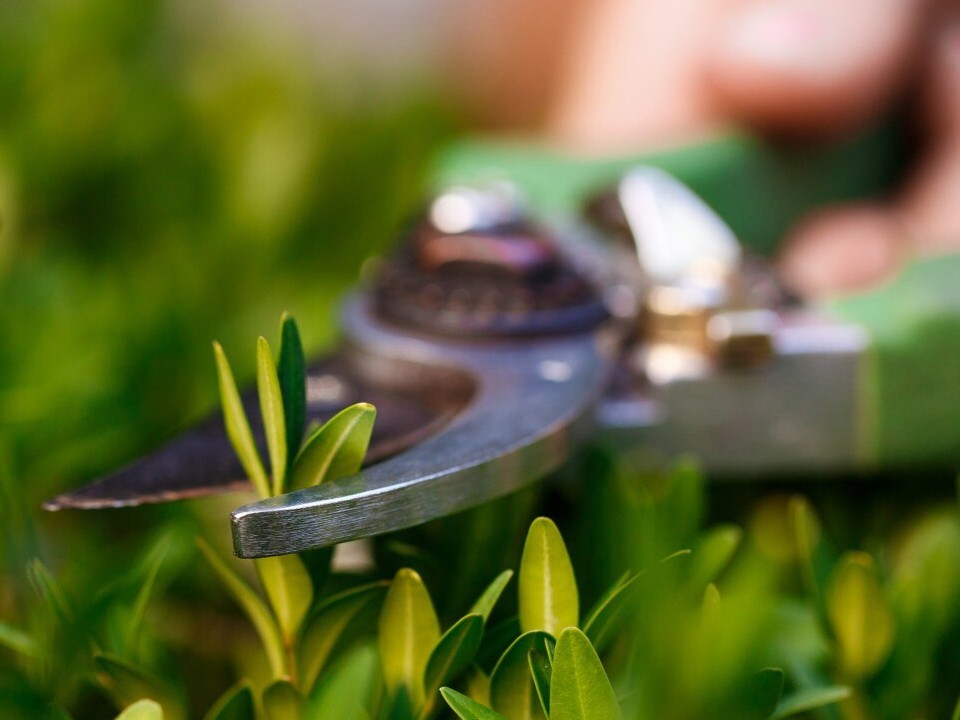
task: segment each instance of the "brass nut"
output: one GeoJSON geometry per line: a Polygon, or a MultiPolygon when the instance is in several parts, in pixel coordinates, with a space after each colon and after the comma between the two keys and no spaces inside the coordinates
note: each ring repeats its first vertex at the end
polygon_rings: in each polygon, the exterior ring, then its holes
{"type": "Polygon", "coordinates": [[[721,366],[739,369],[751,369],[765,366],[775,355],[774,337],[779,318],[775,312],[762,309],[725,311],[714,314],[706,323],[706,335],[711,347],[711,353],[721,366]]]}

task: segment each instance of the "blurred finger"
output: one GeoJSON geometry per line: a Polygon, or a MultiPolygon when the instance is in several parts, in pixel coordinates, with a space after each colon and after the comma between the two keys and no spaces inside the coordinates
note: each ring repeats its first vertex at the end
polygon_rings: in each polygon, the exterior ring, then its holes
{"type": "Polygon", "coordinates": [[[877,115],[896,97],[915,68],[914,58],[928,20],[930,2],[923,0],[752,0],[731,17],[716,43],[709,69],[713,88],[727,113],[767,132],[795,135],[833,135],[858,128],[877,115]]]}
{"type": "Polygon", "coordinates": [[[907,231],[895,211],[878,206],[863,205],[854,207],[824,211],[814,215],[799,226],[786,244],[779,260],[780,277],[789,287],[804,297],[819,297],[866,289],[881,282],[898,270],[907,257],[909,246],[907,231]]]}
{"type": "Polygon", "coordinates": [[[917,170],[908,184],[900,201],[902,211],[909,224],[919,252],[932,253],[948,250],[960,251],[960,19],[956,19],[944,26],[937,40],[920,104],[927,145],[917,170]]]}
{"type": "Polygon", "coordinates": [[[892,276],[910,255],[960,251],[960,83],[960,21],[943,25],[934,43],[919,103],[927,146],[916,169],[899,198],[888,206],[873,205],[829,210],[815,215],[799,226],[788,241],[780,258],[780,270],[784,281],[801,294],[814,297],[863,290],[892,276]]]}

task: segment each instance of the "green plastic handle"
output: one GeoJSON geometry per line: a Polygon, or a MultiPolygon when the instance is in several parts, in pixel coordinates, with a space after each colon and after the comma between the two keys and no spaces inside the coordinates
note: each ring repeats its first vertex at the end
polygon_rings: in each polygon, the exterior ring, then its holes
{"type": "MultiPolygon", "coordinates": [[[[848,142],[824,148],[784,148],[747,135],[730,134],[696,145],[653,154],[596,158],[570,156],[530,143],[478,139],[458,144],[441,156],[436,175],[441,183],[472,181],[506,176],[525,190],[535,213],[554,216],[575,214],[589,194],[611,183],[627,168],[640,163],[662,167],[692,188],[725,219],[746,247],[760,253],[772,253],[788,229],[807,212],[830,204],[883,195],[889,191],[904,163],[904,147],[896,127],[886,126],[848,142]]],[[[899,466],[960,461],[960,255],[913,262],[900,276],[880,289],[827,304],[828,309],[839,318],[864,326],[871,335],[872,344],[861,381],[861,456],[867,466],[899,466]]]]}
{"type": "Polygon", "coordinates": [[[861,417],[863,455],[879,466],[907,466],[921,464],[956,464],[960,457],[960,254],[913,261],[891,282],[874,291],[834,301],[827,306],[836,316],[867,328],[872,344],[863,379],[861,417]]]}
{"type": "Polygon", "coordinates": [[[728,134],[694,145],[656,153],[589,158],[562,154],[541,145],[501,140],[476,139],[454,145],[441,155],[436,174],[441,183],[466,182],[505,176],[519,184],[526,193],[534,211],[545,216],[566,215],[577,212],[585,198],[615,181],[626,169],[639,163],[657,166],[683,181],[721,215],[745,246],[758,253],[771,253],[793,223],[815,207],[879,195],[888,191],[903,165],[902,136],[894,126],[884,126],[855,140],[816,149],[799,147],[787,148],[742,134],[728,134]]]}

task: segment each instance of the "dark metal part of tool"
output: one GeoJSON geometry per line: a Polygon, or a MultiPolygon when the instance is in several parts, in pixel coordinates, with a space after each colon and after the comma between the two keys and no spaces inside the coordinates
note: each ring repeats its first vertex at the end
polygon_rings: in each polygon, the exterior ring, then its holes
{"type": "MultiPolygon", "coordinates": [[[[742,253],[732,233],[707,206],[682,185],[657,169],[642,167],[629,172],[590,211],[595,227],[572,223],[559,230],[531,222],[511,186],[453,187],[438,195],[381,270],[371,287],[350,297],[342,313],[343,342],[335,355],[312,368],[306,388],[311,419],[323,420],[351,402],[370,401],[379,409],[368,465],[356,475],[239,508],[232,515],[235,551],[245,557],[285,554],[400,529],[463,510],[530,484],[565,461],[582,437],[595,432],[624,445],[642,444],[669,455],[692,453],[711,473],[741,476],[771,472],[846,470],[864,465],[862,382],[868,339],[862,329],[838,323],[793,301],[742,253]]],[[[240,469],[217,417],[149,457],[99,482],[50,501],[47,508],[110,507],[183,498],[242,486],[240,469]]],[[[246,396],[247,412],[261,436],[254,395],[246,396]]]]}
{"type": "Polygon", "coordinates": [[[511,342],[465,343],[408,334],[379,321],[365,298],[357,297],[348,304],[342,321],[351,343],[358,351],[358,358],[380,363],[387,374],[395,357],[413,361],[434,372],[450,366],[464,372],[476,382],[476,391],[470,402],[444,429],[387,461],[365,469],[359,474],[239,508],[232,515],[235,551],[244,558],[295,552],[407,527],[468,508],[524,487],[560,465],[589,429],[592,410],[605,385],[611,365],[602,340],[595,332],[511,342]]]}
{"type": "MultiPolygon", "coordinates": [[[[472,382],[463,374],[452,370],[426,374],[421,366],[398,359],[391,363],[389,373],[341,354],[310,366],[307,381],[307,423],[323,423],[345,406],[359,401],[370,402],[377,407],[378,415],[366,460],[367,464],[378,462],[418,443],[445,425],[469,402],[474,390],[472,382]]],[[[153,453],[98,481],[47,501],[44,506],[48,511],[72,508],[93,509],[120,507],[179,500],[250,487],[225,431],[222,417],[217,414],[153,453]]],[[[261,454],[265,451],[264,433],[255,391],[244,394],[244,407],[261,454]]]]}
{"type": "Polygon", "coordinates": [[[406,235],[391,257],[383,263],[373,289],[376,314],[388,321],[412,329],[460,337],[516,337],[589,330],[608,315],[591,264],[574,255],[541,227],[516,214],[516,199],[497,187],[482,193],[470,188],[454,188],[436,197],[423,220],[406,235]]]}

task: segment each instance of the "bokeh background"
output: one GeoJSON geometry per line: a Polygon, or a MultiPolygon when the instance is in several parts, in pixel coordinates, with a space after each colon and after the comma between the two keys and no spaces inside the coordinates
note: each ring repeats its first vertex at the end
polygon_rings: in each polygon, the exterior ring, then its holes
{"type": "MultiPolygon", "coordinates": [[[[512,83],[492,83],[483,56],[495,46],[495,29],[436,0],[329,2],[228,3],[211,0],[36,0],[0,5],[0,619],[7,629],[17,627],[44,644],[43,658],[27,661],[0,647],[0,717],[43,717],[52,700],[82,718],[113,717],[114,705],[93,683],[88,647],[79,630],[49,633],[49,617],[37,609],[38,557],[73,599],[75,626],[111,628],[114,596],[127,608],[158,536],[171,538],[142,660],[183,690],[196,717],[234,680],[253,638],[238,629],[237,613],[197,559],[192,538],[201,533],[227,548],[227,513],[238,496],[114,512],[42,514],[40,501],[152,449],[216,407],[217,396],[210,340],[223,342],[241,379],[253,376],[253,337],[271,333],[282,310],[296,315],[311,353],[328,345],[336,335],[335,300],[356,280],[364,259],[387,246],[431,183],[437,150],[474,127],[533,124],[537,67],[512,83]],[[455,74],[448,73],[449,45],[472,30],[479,43],[455,74]],[[498,89],[518,94],[516,104],[497,97],[498,89]],[[470,94],[457,85],[486,77],[470,94]]],[[[624,468],[599,455],[567,471],[575,481],[548,498],[527,497],[472,515],[391,540],[381,551],[384,574],[400,563],[415,565],[433,583],[441,613],[448,615],[495,571],[515,561],[526,524],[538,506],[565,520],[588,598],[621,572],[623,562],[651,562],[695,540],[700,524],[720,520],[744,524],[755,561],[731,581],[735,621],[723,641],[731,669],[793,657],[795,670],[822,665],[824,642],[789,573],[795,554],[782,534],[787,495],[799,489],[814,496],[835,547],[869,549],[892,578],[912,578],[913,585],[889,585],[917,615],[930,608],[909,593],[933,592],[937,615],[880,680],[876,717],[943,717],[956,700],[960,659],[960,542],[951,469],[828,487],[790,484],[669,492],[657,481],[641,486],[645,537],[616,534],[638,520],[621,514],[624,468]],[[460,566],[459,583],[441,584],[450,565],[460,566]],[[583,477],[610,481],[571,491],[583,477]],[[612,550],[636,541],[636,555],[612,550]]],[[[692,698],[688,704],[666,696],[655,708],[703,708],[724,678],[702,682],[680,669],[696,655],[696,635],[660,638],[650,661],[661,686],[692,698]]],[[[649,608],[645,628],[660,632],[678,617],[649,608]]]]}

